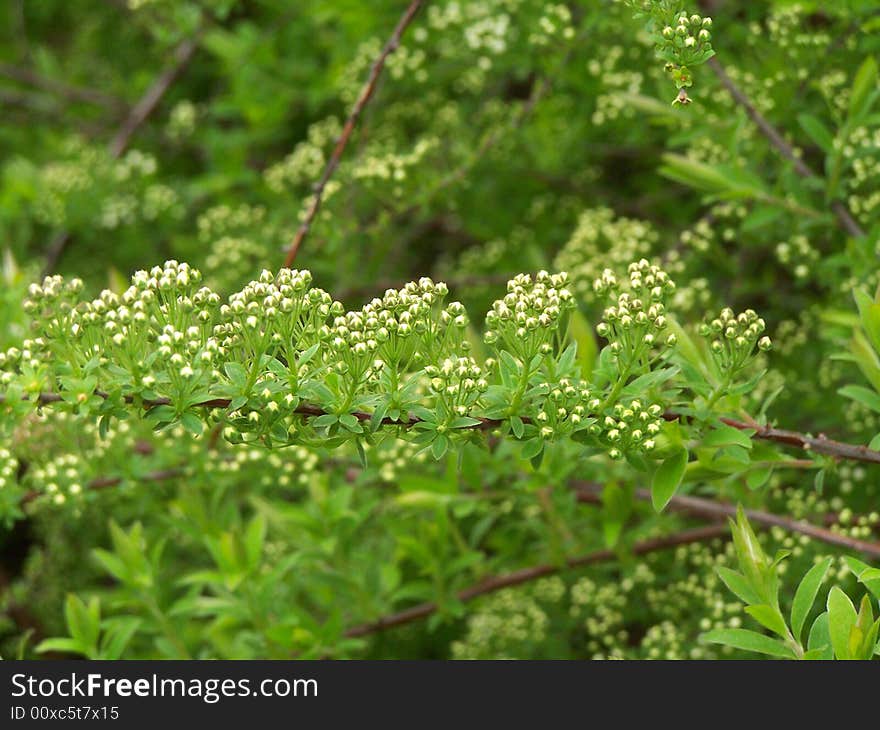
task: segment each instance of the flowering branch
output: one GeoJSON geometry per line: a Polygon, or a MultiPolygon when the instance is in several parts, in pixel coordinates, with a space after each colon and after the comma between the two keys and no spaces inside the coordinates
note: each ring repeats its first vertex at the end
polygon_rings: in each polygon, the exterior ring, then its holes
{"type": "Polygon", "coordinates": [[[373,64],[368,77],[338,139],[321,176],[315,187],[311,203],[302,222],[289,246],[284,263],[284,268],[289,268],[295,260],[302,243],[309,232],[312,224],[320,209],[325,188],[337,168],[360,115],[373,95],[387,58],[399,47],[402,35],[420,9],[424,0],[413,0],[399,20],[392,34],[373,64]]]}
{"type": "MultiPolygon", "coordinates": [[[[867,463],[880,464],[880,452],[863,445],[848,443],[830,439],[822,435],[815,437],[805,433],[721,417],[720,422],[741,431],[753,431],[751,438],[773,442],[792,447],[808,452],[823,454],[837,459],[867,463]]],[[[459,428],[462,430],[488,431],[503,426],[507,419],[481,417],[468,414],[476,422],[459,428]]],[[[382,418],[379,425],[411,428],[425,421],[418,416],[410,414],[404,418],[393,419],[389,417],[382,418]]],[[[312,404],[300,404],[290,413],[313,418],[328,415],[328,411],[312,404]]],[[[193,405],[200,408],[216,408],[225,409],[230,407],[231,398],[214,398],[193,405]]],[[[63,402],[62,394],[47,392],[38,394],[37,399],[41,405],[63,402]]],[[[173,405],[169,398],[153,399],[139,399],[144,408],[173,405]]],[[[374,414],[362,411],[351,411],[351,416],[364,423],[374,420],[374,414]]],[[[667,412],[662,415],[665,420],[679,420],[684,417],[680,414],[667,412]]],[[[519,415],[524,424],[531,424],[533,420],[529,416],[519,415]]],[[[95,391],[95,395],[103,399],[107,399],[107,394],[101,391],[95,391]]],[[[132,403],[135,399],[126,395],[125,402],[132,403]]],[[[5,402],[5,396],[0,393],[0,403],[5,402]]]]}

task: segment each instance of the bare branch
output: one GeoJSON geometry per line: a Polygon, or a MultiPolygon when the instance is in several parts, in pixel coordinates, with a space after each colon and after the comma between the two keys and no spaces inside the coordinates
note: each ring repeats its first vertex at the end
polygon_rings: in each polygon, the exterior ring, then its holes
{"type": "MultiPolygon", "coordinates": [[[[135,133],[153,113],[173,83],[180,75],[191,61],[198,47],[199,35],[198,32],[194,37],[183,41],[174,51],[172,63],[168,65],[131,110],[109,144],[108,151],[113,158],[118,158],[126,151],[135,133]]],[[[43,270],[43,276],[50,274],[54,269],[70,239],[70,231],[60,231],[53,238],[49,245],[43,270]]]]}
{"type": "Polygon", "coordinates": [[[361,113],[373,95],[387,58],[399,47],[402,35],[421,7],[425,0],[413,0],[399,20],[391,36],[372,65],[369,75],[335,145],[323,172],[315,187],[311,204],[288,249],[284,263],[284,267],[288,268],[292,265],[305,238],[308,234],[312,224],[320,209],[326,186],[338,166],[342,156],[361,113]]]}
{"type": "MultiPolygon", "coordinates": [[[[793,147],[789,144],[775,127],[765,118],[745,94],[732,80],[717,57],[712,57],[707,63],[721,83],[773,146],[787,159],[792,162],[795,170],[803,178],[815,178],[820,176],[807,165],[796,153],[793,147]]],[[[864,237],[865,233],[843,203],[839,201],[833,201],[830,207],[837,217],[843,229],[853,237],[864,237]]]]}
{"type": "MultiPolygon", "coordinates": [[[[484,580],[458,593],[458,600],[465,602],[502,589],[519,585],[561,572],[566,569],[583,567],[617,559],[620,555],[614,550],[606,549],[567,559],[563,564],[545,564],[534,566],[484,580]]],[[[729,531],[726,525],[709,525],[670,535],[649,539],[636,543],[630,551],[635,555],[643,555],[684,545],[728,537],[729,531]]],[[[365,636],[422,619],[438,611],[438,605],[434,602],[426,602],[380,618],[375,621],[353,626],[346,631],[345,635],[350,638],[365,636]]]]}
{"type": "MultiPolygon", "coordinates": [[[[764,528],[779,527],[790,533],[802,534],[830,545],[858,552],[875,558],[880,557],[880,544],[866,541],[840,534],[831,530],[785,516],[758,510],[746,509],[744,514],[751,522],[764,528]]],[[[736,517],[737,507],[729,503],[684,495],[675,495],[669,501],[668,508],[673,511],[704,518],[715,518],[736,517]]],[[[603,485],[575,480],[571,485],[575,488],[579,502],[599,503],[603,485]]],[[[634,496],[641,501],[651,502],[651,492],[646,489],[637,489],[634,496]]],[[[835,515],[829,515],[825,521],[832,524],[837,520],[835,515]]]]}

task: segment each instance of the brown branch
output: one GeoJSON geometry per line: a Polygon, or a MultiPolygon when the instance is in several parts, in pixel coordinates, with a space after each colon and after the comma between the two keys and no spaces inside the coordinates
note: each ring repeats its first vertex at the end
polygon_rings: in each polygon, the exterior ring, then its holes
{"type": "Polygon", "coordinates": [[[807,452],[812,452],[831,456],[835,458],[869,463],[880,464],[880,452],[861,445],[854,445],[830,439],[821,434],[817,437],[793,431],[752,423],[748,423],[734,419],[722,417],[720,420],[725,424],[739,430],[755,430],[753,438],[769,441],[797,448],[807,452]]]}
{"type": "Polygon", "coordinates": [[[293,263],[303,242],[309,231],[313,222],[319,211],[326,186],[338,166],[344,151],[361,114],[373,95],[387,58],[399,47],[402,35],[421,7],[425,0],[413,0],[399,20],[391,36],[372,65],[369,75],[335,145],[329,159],[319,180],[315,186],[311,204],[288,249],[283,266],[289,268],[293,263]]]}
{"type": "MultiPolygon", "coordinates": [[[[195,36],[180,43],[173,53],[173,61],[166,67],[131,110],[108,145],[108,150],[112,158],[119,158],[127,149],[135,133],[153,113],[173,83],[187,67],[197,50],[200,34],[198,32],[195,36]]],[[[60,231],[53,238],[49,245],[43,270],[43,276],[50,274],[54,269],[71,237],[69,231],[60,231]]]]}
{"type": "MultiPolygon", "coordinates": [[[[606,549],[567,559],[563,564],[544,564],[530,567],[484,580],[458,593],[456,598],[463,603],[505,588],[516,586],[561,572],[566,569],[583,567],[614,560],[620,556],[615,550],[606,549]]],[[[631,554],[641,555],[699,542],[728,537],[729,531],[726,525],[709,525],[670,535],[645,540],[632,545],[631,554]]],[[[390,614],[376,620],[351,627],[345,632],[345,636],[351,638],[364,636],[423,619],[440,610],[436,602],[426,602],[404,610],[390,614]]]]}
{"type": "MultiPolygon", "coordinates": [[[[739,430],[753,431],[752,438],[776,443],[797,448],[809,453],[818,453],[840,459],[876,464],[880,464],[880,452],[863,445],[856,445],[829,439],[823,435],[815,437],[803,433],[722,417],[721,422],[739,430]]],[[[487,431],[503,426],[505,420],[470,415],[477,423],[456,430],[470,430],[487,431]]],[[[395,420],[389,417],[382,418],[379,425],[409,428],[415,426],[425,420],[409,414],[405,419],[395,420]]],[[[328,415],[327,411],[318,406],[310,404],[300,404],[292,413],[309,417],[328,415]]],[[[228,408],[232,400],[227,398],[216,398],[197,403],[195,407],[208,408],[228,408]]],[[[42,406],[64,400],[60,393],[39,393],[38,401],[42,406]]],[[[162,398],[139,401],[146,408],[172,404],[170,398],[162,398]]],[[[374,414],[361,411],[350,412],[359,422],[370,422],[374,414]]],[[[680,414],[668,412],[663,417],[667,420],[678,420],[684,417],[680,414]]],[[[95,395],[107,399],[108,394],[96,390],[95,395]]],[[[133,396],[125,396],[124,400],[129,403],[135,402],[133,396]]],[[[524,416],[520,418],[525,423],[532,423],[530,417],[524,416]]],[[[0,393],[0,404],[6,400],[0,393]]]]}
{"type": "Polygon", "coordinates": [[[185,40],[179,44],[173,53],[173,61],[164,70],[135,105],[109,145],[110,154],[114,157],[119,157],[128,147],[133,136],[138,129],[153,113],[171,86],[190,63],[198,47],[200,32],[193,37],[185,40]]]}
{"type": "MultiPolygon", "coordinates": [[[[717,57],[712,57],[707,63],[721,83],[734,99],[744,110],[749,117],[771,144],[787,159],[792,162],[795,170],[802,178],[819,178],[820,176],[805,163],[796,153],[793,147],[787,142],[779,131],[765,118],[741,89],[732,80],[717,57]]],[[[865,233],[846,207],[842,202],[836,200],[829,205],[845,231],[854,237],[864,237],[865,233]]]]}
{"type": "MultiPolygon", "coordinates": [[[[752,523],[765,528],[779,527],[788,532],[806,535],[812,539],[834,546],[862,553],[875,558],[880,557],[880,544],[862,540],[834,532],[828,529],[789,517],[758,510],[744,509],[745,515],[752,523]]],[[[715,518],[736,517],[738,507],[728,503],[685,495],[675,495],[669,501],[668,508],[672,511],[704,518],[715,518]]],[[[600,503],[603,485],[575,480],[572,484],[576,491],[578,501],[589,503],[600,503]]],[[[635,489],[634,497],[641,501],[651,502],[651,492],[646,489],[635,489]]],[[[836,515],[830,515],[825,519],[830,525],[836,521],[836,515]]]]}

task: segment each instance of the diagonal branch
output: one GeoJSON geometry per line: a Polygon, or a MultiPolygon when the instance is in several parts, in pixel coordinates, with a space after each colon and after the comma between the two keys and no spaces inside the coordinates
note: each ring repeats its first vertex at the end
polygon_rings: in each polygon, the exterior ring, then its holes
{"type": "MultiPolygon", "coordinates": [[[[172,63],[167,66],[132,109],[108,145],[108,151],[113,158],[118,158],[126,151],[135,133],[153,113],[171,86],[189,64],[197,49],[200,34],[198,33],[193,37],[185,40],[174,50],[172,63]]],[[[43,276],[50,274],[54,269],[70,239],[71,235],[69,231],[64,230],[57,233],[50,242],[43,271],[43,276]]]]}
{"type": "MultiPolygon", "coordinates": [[[[759,510],[745,509],[745,514],[749,521],[764,528],[779,527],[790,533],[802,534],[812,539],[834,546],[858,552],[876,558],[880,558],[880,544],[857,539],[837,532],[786,516],[759,510]]],[[[698,517],[720,519],[737,516],[737,506],[728,503],[685,495],[674,495],[667,504],[670,510],[698,517]]],[[[601,502],[602,485],[583,481],[575,481],[570,485],[575,489],[578,501],[588,503],[597,503],[601,502]]],[[[634,495],[640,501],[651,502],[651,492],[646,489],[636,489],[634,495]]],[[[826,522],[836,521],[836,515],[829,515],[826,522]]]]}
{"type": "MultiPolygon", "coordinates": [[[[821,177],[805,163],[796,153],[794,149],[784,138],[781,134],[760,112],[746,95],[732,80],[717,57],[712,57],[707,63],[720,82],[768,140],[785,158],[792,162],[795,170],[803,178],[816,178],[821,177]]],[[[843,229],[852,236],[857,238],[864,237],[865,233],[844,204],[837,199],[830,204],[831,209],[837,217],[843,229]]]]}
{"type": "MultiPolygon", "coordinates": [[[[606,549],[567,559],[563,564],[541,564],[487,579],[457,593],[458,601],[466,602],[487,594],[559,573],[568,568],[577,568],[615,560],[620,556],[615,550],[606,549]]],[[[630,551],[635,555],[641,555],[689,544],[727,537],[730,533],[726,525],[709,525],[670,535],[649,539],[636,543],[630,551]]],[[[353,626],[345,632],[345,636],[351,638],[364,636],[426,618],[440,610],[436,602],[425,602],[404,610],[384,616],[374,621],[353,626]]]]}
{"type": "Polygon", "coordinates": [[[421,7],[425,0],[413,0],[399,20],[391,36],[374,62],[367,79],[338,139],[322,174],[315,187],[311,204],[288,249],[284,263],[284,268],[289,268],[293,263],[304,240],[308,234],[312,224],[320,209],[325,189],[327,184],[337,168],[361,113],[374,94],[378,81],[388,57],[399,47],[402,35],[421,7]]]}

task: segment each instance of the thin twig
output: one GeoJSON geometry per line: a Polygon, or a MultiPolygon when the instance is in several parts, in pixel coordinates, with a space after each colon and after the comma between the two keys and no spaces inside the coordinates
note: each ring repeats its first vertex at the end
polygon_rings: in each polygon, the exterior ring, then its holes
{"type": "MultiPolygon", "coordinates": [[[[542,564],[484,580],[458,593],[458,601],[465,602],[502,589],[519,585],[561,572],[566,569],[582,567],[615,560],[620,554],[614,550],[606,549],[567,559],[563,564],[542,564]]],[[[709,525],[666,536],[644,540],[633,545],[631,554],[641,555],[699,542],[728,537],[729,531],[726,525],[709,525]]],[[[440,610],[436,602],[426,602],[383,617],[376,620],[351,627],[345,632],[345,636],[351,638],[360,637],[423,619],[440,610]]]]}
{"type": "MultiPolygon", "coordinates": [[[[805,163],[796,153],[793,147],[786,141],[782,135],[760,112],[751,101],[729,76],[717,57],[712,57],[707,63],[721,83],[773,146],[787,159],[792,162],[795,170],[803,178],[819,178],[820,176],[805,163]]],[[[837,217],[845,231],[854,237],[864,237],[865,233],[844,204],[838,200],[834,200],[830,205],[831,209],[837,217]]]]}
{"type": "MultiPolygon", "coordinates": [[[[787,532],[801,534],[830,545],[862,553],[875,558],[880,557],[880,544],[853,538],[807,522],[759,510],[745,509],[744,513],[751,522],[764,528],[779,527],[787,532]]],[[[685,495],[675,495],[669,500],[668,509],[698,517],[709,518],[736,517],[737,507],[729,503],[685,495]]],[[[596,503],[600,501],[603,485],[575,480],[572,485],[575,489],[579,502],[596,503]]],[[[651,492],[646,489],[636,489],[634,493],[635,498],[641,501],[651,502],[651,492]]],[[[829,515],[825,521],[833,525],[838,517],[834,515],[829,515]]]]}
{"type": "Polygon", "coordinates": [[[399,47],[402,35],[421,7],[425,0],[413,0],[399,20],[391,36],[372,65],[368,78],[346,122],[320,178],[315,187],[311,204],[288,249],[283,266],[288,268],[292,265],[305,238],[308,234],[315,218],[319,211],[326,186],[338,166],[340,161],[361,113],[373,95],[387,58],[399,47]]]}
{"type": "MultiPolygon", "coordinates": [[[[108,150],[112,158],[119,158],[127,149],[135,133],[153,113],[171,86],[189,64],[197,49],[200,33],[196,33],[194,37],[185,40],[174,50],[172,63],[166,67],[131,110],[108,145],[108,150]]],[[[49,245],[43,270],[43,276],[50,274],[54,269],[71,237],[67,230],[56,233],[49,245]]]]}

